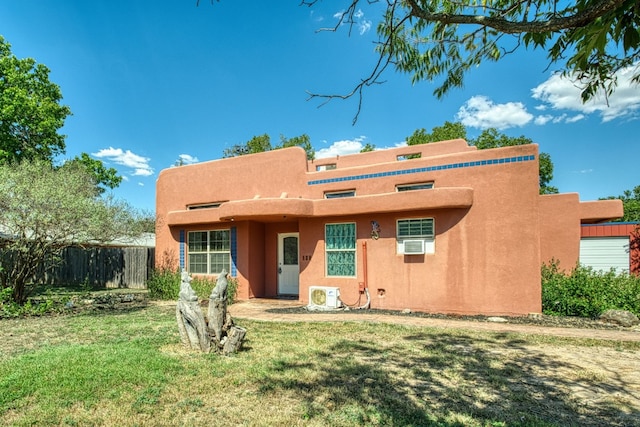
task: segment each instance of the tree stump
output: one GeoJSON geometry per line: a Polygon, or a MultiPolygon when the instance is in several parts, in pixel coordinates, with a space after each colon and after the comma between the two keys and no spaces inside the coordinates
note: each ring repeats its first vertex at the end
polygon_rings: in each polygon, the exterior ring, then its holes
{"type": "Polygon", "coordinates": [[[246,329],[234,326],[233,320],[227,312],[227,273],[224,269],[219,275],[209,299],[209,305],[206,320],[199,306],[197,296],[190,285],[191,279],[186,271],[182,272],[181,288],[176,313],[181,340],[185,346],[205,352],[215,351],[227,355],[237,352],[241,347],[246,333],[246,329]]]}
{"type": "Polygon", "coordinates": [[[208,322],[209,332],[212,338],[215,338],[216,344],[219,346],[223,338],[223,329],[226,321],[227,309],[227,303],[226,299],[215,298],[209,297],[208,318],[208,322]]]}
{"type": "Polygon", "coordinates": [[[224,355],[228,355],[234,353],[238,351],[242,345],[244,338],[246,334],[246,329],[237,326],[233,326],[228,332],[226,341],[225,342],[222,351],[224,355]]]}
{"type": "Polygon", "coordinates": [[[211,350],[211,341],[207,329],[207,325],[203,314],[199,305],[197,295],[190,285],[191,279],[187,273],[183,271],[179,299],[176,308],[176,314],[181,341],[186,346],[192,349],[197,349],[207,353],[211,350]]]}

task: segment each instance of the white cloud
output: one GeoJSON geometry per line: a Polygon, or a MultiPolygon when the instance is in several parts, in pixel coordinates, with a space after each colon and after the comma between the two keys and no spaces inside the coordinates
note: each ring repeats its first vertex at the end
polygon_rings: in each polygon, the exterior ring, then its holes
{"type": "Polygon", "coordinates": [[[607,98],[601,93],[587,103],[582,103],[580,86],[576,81],[564,77],[560,74],[554,74],[543,83],[532,89],[532,97],[542,102],[543,106],[556,110],[568,110],[580,113],[566,118],[566,122],[573,122],[583,119],[586,115],[596,113],[600,114],[602,121],[607,122],[617,118],[630,117],[637,117],[640,113],[640,91],[637,84],[631,83],[631,78],[640,65],[637,63],[616,73],[617,85],[614,92],[607,98]]]}
{"type": "MultiPolygon", "coordinates": [[[[577,114],[573,116],[566,118],[566,123],[573,123],[581,120],[585,118],[586,116],[583,114],[577,114]]],[[[561,116],[564,118],[566,115],[561,116]]]]}
{"type": "Polygon", "coordinates": [[[360,35],[364,35],[366,33],[371,29],[372,25],[372,21],[368,20],[364,19],[366,20],[359,21],[358,24],[359,33],[360,35]]]}
{"type": "Polygon", "coordinates": [[[311,10],[310,12],[310,16],[314,21],[318,22],[322,22],[324,19],[324,17],[320,15],[321,16],[315,16],[314,10],[311,10]]]}
{"type": "Polygon", "coordinates": [[[567,114],[562,114],[558,116],[555,116],[548,114],[544,115],[538,116],[533,120],[536,125],[544,125],[548,123],[554,123],[552,124],[563,123],[573,123],[581,120],[585,118],[585,116],[581,114],[573,115],[575,116],[570,116],[567,114]]]}
{"type": "Polygon", "coordinates": [[[534,120],[534,123],[537,125],[543,125],[553,120],[554,117],[550,115],[539,115],[541,116],[537,116],[534,120]]]}
{"type": "Polygon", "coordinates": [[[346,19],[340,23],[342,25],[349,24],[353,24],[357,29],[360,35],[363,35],[370,31],[372,27],[372,21],[365,18],[364,12],[360,8],[352,15],[353,21],[352,23],[347,21],[349,17],[346,15],[344,10],[335,13],[333,16],[336,19],[346,19]]]}
{"type": "Polygon", "coordinates": [[[342,155],[358,153],[364,146],[363,142],[366,138],[365,136],[361,136],[351,140],[345,140],[337,141],[333,143],[329,147],[321,149],[316,152],[316,157],[317,159],[337,156],[342,155]]]}
{"type": "Polygon", "coordinates": [[[188,154],[180,154],[178,157],[180,162],[183,164],[189,164],[198,163],[199,161],[200,160],[196,157],[192,156],[188,154]]]}
{"type": "Polygon", "coordinates": [[[137,155],[129,150],[123,151],[122,149],[110,147],[107,149],[102,149],[96,153],[92,153],[93,156],[107,160],[119,165],[132,169],[130,175],[137,176],[148,176],[153,175],[154,171],[149,164],[150,158],[137,155]]]}
{"type": "Polygon", "coordinates": [[[456,119],[466,126],[484,129],[490,128],[505,129],[517,126],[522,126],[533,120],[533,115],[528,112],[524,104],[517,102],[510,102],[503,104],[496,104],[491,100],[484,96],[475,96],[471,98],[461,107],[456,115],[456,119]]]}

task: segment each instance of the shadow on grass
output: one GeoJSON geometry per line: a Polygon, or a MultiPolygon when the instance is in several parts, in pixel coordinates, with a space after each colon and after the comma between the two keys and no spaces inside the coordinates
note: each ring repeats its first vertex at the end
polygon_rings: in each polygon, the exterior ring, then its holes
{"type": "Polygon", "coordinates": [[[307,361],[297,361],[286,355],[273,362],[262,381],[261,394],[290,392],[303,401],[305,418],[333,425],[464,426],[468,425],[497,426],[615,426],[640,425],[640,414],[625,404],[624,396],[630,396],[630,392],[622,386],[600,383],[597,378],[580,378],[569,374],[583,368],[558,361],[547,355],[534,353],[525,347],[525,341],[511,338],[507,335],[492,335],[485,339],[465,335],[438,332],[415,334],[384,344],[365,340],[342,340],[308,357],[307,361]],[[568,394],[568,389],[590,390],[589,396],[600,396],[600,401],[582,400],[575,394],[568,394]],[[602,395],[623,397],[616,401],[602,399],[602,395]]]}

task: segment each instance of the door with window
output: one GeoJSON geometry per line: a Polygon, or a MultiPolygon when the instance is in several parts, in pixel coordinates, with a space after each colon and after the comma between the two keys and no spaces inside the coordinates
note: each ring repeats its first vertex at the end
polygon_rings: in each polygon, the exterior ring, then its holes
{"type": "Polygon", "coordinates": [[[278,235],[278,295],[299,295],[299,233],[283,233],[278,235]]]}

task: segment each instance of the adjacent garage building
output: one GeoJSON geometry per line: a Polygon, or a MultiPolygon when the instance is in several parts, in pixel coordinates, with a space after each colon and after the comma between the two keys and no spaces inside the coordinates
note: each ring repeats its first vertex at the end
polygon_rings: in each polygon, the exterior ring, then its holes
{"type": "Polygon", "coordinates": [[[596,270],[607,271],[613,269],[617,272],[630,272],[636,274],[640,274],[640,240],[639,223],[631,222],[620,222],[618,223],[583,224],[581,228],[580,253],[580,263],[596,270]]]}

